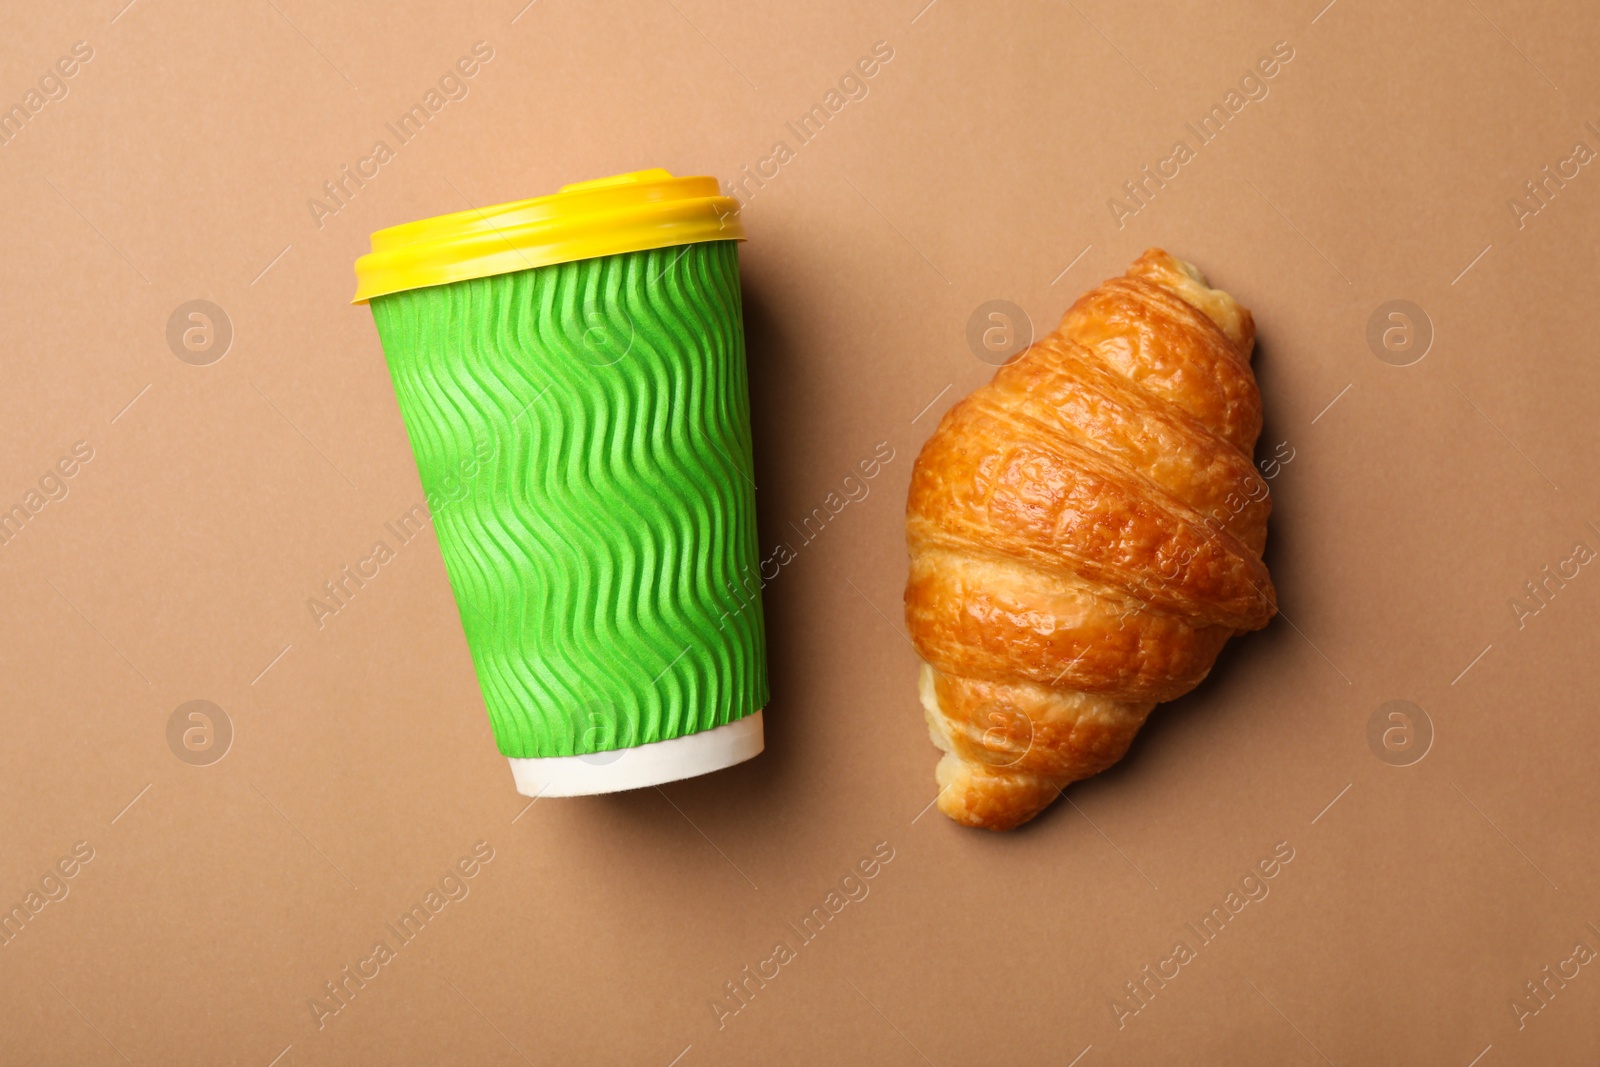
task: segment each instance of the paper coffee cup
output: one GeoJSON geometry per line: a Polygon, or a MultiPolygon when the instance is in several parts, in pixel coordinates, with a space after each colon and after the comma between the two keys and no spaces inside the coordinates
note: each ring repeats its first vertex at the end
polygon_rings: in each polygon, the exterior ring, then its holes
{"type": "Polygon", "coordinates": [[[752,757],[763,749],[761,714],[768,692],[755,517],[747,382],[736,242],[745,239],[736,204],[708,177],[676,178],[659,168],[568,186],[558,194],[409,223],[372,234],[372,252],[357,260],[357,302],[371,304],[498,747],[510,758],[517,789],[530,796],[581,795],[641,787],[705,773],[752,757]]]}

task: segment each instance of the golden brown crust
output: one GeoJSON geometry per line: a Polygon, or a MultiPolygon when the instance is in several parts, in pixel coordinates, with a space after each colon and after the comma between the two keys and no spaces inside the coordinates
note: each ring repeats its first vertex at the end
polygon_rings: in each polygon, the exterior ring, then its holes
{"type": "Polygon", "coordinates": [[[941,673],[925,663],[920,687],[932,738],[945,752],[936,771],[941,811],[962,824],[997,830],[1010,829],[1026,821],[1056,798],[1067,783],[1098,773],[1120,759],[1155,703],[1126,703],[1088,694],[1035,685],[979,682],[941,673]]]}
{"type": "Polygon", "coordinates": [[[1276,611],[1275,592],[1261,559],[1271,499],[1249,456],[1261,426],[1260,396],[1249,363],[1255,332],[1251,314],[1181,261],[1152,248],[1123,275],[1082,296],[1059,327],[947,413],[915,462],[908,502],[907,533],[912,563],[905,599],[908,631],[925,662],[923,696],[932,737],[946,753],[937,772],[940,810],[964,824],[1009,830],[1044,809],[1067,783],[1098,772],[1120,758],[1154,704],[1186,693],[1205,677],[1228,636],[1263,627],[1276,611]]]}
{"type": "MultiPolygon", "coordinates": [[[[993,406],[1003,409],[1015,422],[1032,424],[1053,439],[1064,439],[1091,448],[1118,466],[1139,472],[1176,500],[1227,527],[1234,536],[1264,534],[1268,505],[1266,486],[1247,455],[1214,435],[1185,412],[1144,391],[1090,359],[1074,358],[1068,341],[1055,333],[1038,342],[1055,358],[1020,359],[1002,368],[993,380],[993,406]]],[[[1262,545],[1245,542],[1252,554],[1259,555],[1262,545]]]]}
{"type": "Polygon", "coordinates": [[[1152,395],[1177,406],[1243,454],[1252,451],[1261,426],[1260,396],[1246,354],[1200,311],[1151,281],[1127,277],[1109,281],[1081,297],[1068,311],[1058,330],[1065,338],[1089,350],[1090,356],[1152,395]]]}
{"type": "Polygon", "coordinates": [[[924,659],[962,678],[1016,681],[1094,693],[1125,701],[1161,701],[1183,694],[1203,679],[1233,628],[1198,624],[1194,620],[1154,609],[1134,596],[1091,588],[1069,573],[1040,569],[1021,562],[926,546],[913,559],[906,595],[908,627],[924,659]]]}

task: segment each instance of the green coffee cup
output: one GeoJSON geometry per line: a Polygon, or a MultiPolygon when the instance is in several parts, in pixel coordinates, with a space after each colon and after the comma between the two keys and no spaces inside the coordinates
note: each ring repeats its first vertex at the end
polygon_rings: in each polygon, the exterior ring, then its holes
{"type": "Polygon", "coordinates": [[[373,234],[373,252],[357,261],[358,302],[370,302],[492,725],[520,792],[534,796],[580,795],[636,788],[709,772],[755,756],[763,747],[761,711],[768,698],[764,628],[760,603],[749,409],[736,242],[744,239],[735,200],[719,195],[714,178],[677,178],[655,169],[566,187],[559,194],[406,224],[373,234]]]}

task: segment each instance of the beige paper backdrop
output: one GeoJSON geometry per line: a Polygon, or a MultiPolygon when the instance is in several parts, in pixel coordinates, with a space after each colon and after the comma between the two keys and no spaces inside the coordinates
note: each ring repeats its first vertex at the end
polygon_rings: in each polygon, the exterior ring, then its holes
{"type": "Polygon", "coordinates": [[[975,3],[489,2],[448,5],[108,1],[10,7],[0,39],[2,194],[0,508],[22,507],[0,544],[0,813],[0,983],[0,1059],[8,1064],[983,1063],[1585,1064],[1600,1056],[1597,742],[1600,498],[1594,334],[1600,206],[1600,28],[1583,2],[975,3]],[[773,688],[764,756],[716,776],[615,797],[527,803],[494,748],[432,530],[402,545],[384,527],[422,499],[369,312],[349,306],[353,263],[372,229],[648,165],[739,181],[751,240],[743,249],[763,554],[787,540],[796,554],[765,590],[773,688]],[[1275,506],[1268,554],[1284,612],[1267,631],[1236,641],[1198,692],[1157,712],[1125,762],[1010,836],[964,831],[931,810],[933,764],[899,616],[904,492],[914,455],[946,407],[993,372],[967,338],[978,308],[1008,300],[1045,332],[1076,295],[1157,243],[1195,261],[1255,310],[1275,506]],[[306,602],[381,539],[397,557],[319,629],[306,602]],[[894,457],[809,544],[795,527],[878,448],[894,457]],[[387,128],[433,90],[438,110],[404,144],[387,128]],[[478,41],[493,54],[468,78],[444,78],[478,41]],[[821,132],[790,126],[821,105],[821,132]]]}

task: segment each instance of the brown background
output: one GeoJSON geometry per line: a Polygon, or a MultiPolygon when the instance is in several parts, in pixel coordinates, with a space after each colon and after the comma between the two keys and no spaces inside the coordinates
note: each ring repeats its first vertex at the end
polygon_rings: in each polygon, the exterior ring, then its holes
{"type": "Polygon", "coordinates": [[[1600,949],[1595,629],[1600,583],[1587,567],[1520,629],[1509,600],[1581,541],[1600,547],[1594,342],[1600,173],[1590,165],[1520,230],[1506,202],[1600,121],[1600,32],[1589,4],[1454,3],[1118,4],[567,2],[323,6],[302,0],[106,3],[9,8],[0,49],[0,101],[17,102],[80,39],[95,55],[0,153],[6,341],[0,404],[0,504],[15,504],[79,440],[95,455],[0,554],[0,662],[7,732],[0,748],[0,903],[8,911],[80,840],[96,855],[0,954],[0,1055],[6,1063],[975,1063],[1577,1064],[1600,1056],[1600,966],[1586,966],[1519,1030],[1510,1001],[1582,942],[1600,949]],[[369,312],[346,304],[371,229],[644,166],[733,178],[782,138],[798,153],[749,203],[743,252],[763,553],[789,539],[799,554],[766,589],[773,691],[764,756],[710,778],[608,798],[526,802],[494,747],[431,530],[319,631],[305,603],[422,497],[369,312]],[[1125,762],[1009,837],[964,831],[932,811],[934,757],[915,696],[915,659],[899,630],[904,491],[915,452],[943,409],[992,373],[964,340],[975,307],[1014,300],[1046,331],[1074,297],[1156,243],[1195,261],[1255,311],[1267,421],[1262,456],[1286,441],[1268,552],[1285,615],[1232,647],[1197,693],[1157,713],[1125,762]],[[306,204],[480,39],[496,50],[469,88],[319,230],[306,204]],[[1295,56],[1214,142],[1120,230],[1106,204],[1281,40],[1295,56]],[[480,840],[495,859],[320,1031],[309,1003],[480,840]],[[1122,1030],[1110,1002],[1281,841],[1296,858],[1122,1030]],[[895,855],[854,902],[719,1031],[710,1004],[880,841],[895,855]],[[1393,298],[1420,304],[1436,332],[1426,359],[1395,368],[1368,348],[1368,317],[1393,298]],[[225,308],[235,336],[221,361],[193,367],[168,350],[168,315],[196,297],[225,308]],[[1368,747],[1368,718],[1395,698],[1424,708],[1437,736],[1422,762],[1395,768],[1368,747]],[[881,39],[895,54],[820,137],[800,148],[785,128],[881,39]],[[220,705],[235,733],[222,761],[188,766],[167,745],[173,710],[195,698],[220,705]],[[804,547],[790,530],[883,440],[896,451],[869,493],[804,547]]]}

